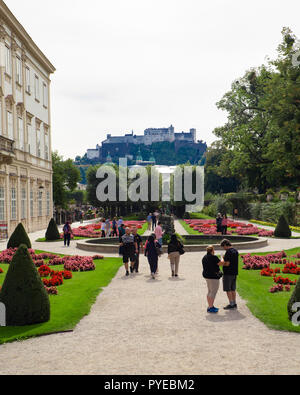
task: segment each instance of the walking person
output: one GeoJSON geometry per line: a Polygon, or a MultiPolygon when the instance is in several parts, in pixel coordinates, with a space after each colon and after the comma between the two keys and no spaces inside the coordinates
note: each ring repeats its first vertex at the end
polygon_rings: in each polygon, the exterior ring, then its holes
{"type": "Polygon", "coordinates": [[[116,237],[118,236],[117,227],[117,221],[115,217],[112,222],[112,237],[116,237]]]}
{"type": "Polygon", "coordinates": [[[152,217],[152,213],[151,213],[147,216],[148,230],[149,232],[151,229],[152,217]]]}
{"type": "Polygon", "coordinates": [[[170,261],[172,276],[173,277],[178,277],[180,260],[181,255],[183,255],[184,251],[184,247],[182,243],[178,240],[176,235],[175,234],[171,236],[171,239],[168,245],[168,258],[170,261]]]}
{"type": "Polygon", "coordinates": [[[158,222],[157,226],[154,231],[155,236],[157,240],[161,247],[163,246],[163,237],[164,233],[162,228],[161,226],[161,222],[158,222]]]}
{"type": "Polygon", "coordinates": [[[125,233],[125,225],[123,224],[122,223],[120,227],[118,227],[118,232],[119,238],[120,244],[121,242],[122,237],[125,233]]]}
{"type": "Polygon", "coordinates": [[[120,217],[118,221],[118,227],[120,227],[124,222],[122,217],[120,217]]]}
{"type": "Polygon", "coordinates": [[[221,233],[220,234],[222,233],[222,217],[221,213],[219,213],[216,219],[217,233],[221,233]]]}
{"type": "Polygon", "coordinates": [[[222,235],[227,235],[228,225],[228,219],[227,214],[224,214],[222,220],[222,235]]]}
{"type": "Polygon", "coordinates": [[[237,250],[233,248],[229,240],[224,239],[221,244],[221,246],[226,252],[222,260],[219,264],[219,266],[223,266],[223,270],[224,274],[223,279],[223,287],[225,293],[226,291],[229,301],[229,305],[224,308],[226,310],[232,310],[237,309],[236,296],[236,287],[238,272],[239,258],[239,254],[237,250]]]}
{"type": "Polygon", "coordinates": [[[219,266],[220,260],[215,254],[214,247],[210,245],[207,249],[207,253],[204,257],[202,261],[203,269],[203,276],[207,283],[208,292],[207,297],[208,307],[207,312],[210,313],[215,314],[219,312],[219,309],[214,306],[215,299],[219,289],[219,284],[222,277],[222,273],[219,266]]]}
{"type": "Polygon", "coordinates": [[[107,219],[105,223],[105,237],[108,238],[110,237],[111,231],[111,224],[109,219],[107,219]]]}
{"type": "Polygon", "coordinates": [[[145,250],[145,255],[147,258],[150,266],[151,276],[154,281],[157,272],[158,266],[158,262],[160,246],[155,240],[154,236],[149,236],[145,250]]]}
{"type": "Polygon", "coordinates": [[[123,262],[125,266],[126,272],[126,276],[129,276],[129,259],[130,261],[130,272],[133,273],[134,271],[134,267],[135,263],[136,255],[138,252],[138,248],[133,236],[131,233],[130,228],[127,227],[125,230],[125,234],[122,236],[121,240],[121,244],[123,255],[123,262]]]}
{"type": "Polygon", "coordinates": [[[136,227],[134,227],[132,233],[134,237],[134,241],[137,245],[138,252],[136,253],[135,260],[134,271],[137,273],[139,273],[139,267],[140,253],[142,250],[142,254],[144,252],[144,248],[142,238],[138,233],[136,227]]]}
{"type": "Polygon", "coordinates": [[[73,234],[71,226],[69,221],[67,221],[64,226],[63,228],[64,240],[64,246],[70,247],[71,235],[73,234]]]}
{"type": "Polygon", "coordinates": [[[157,223],[157,218],[155,214],[153,212],[152,217],[152,231],[154,231],[156,227],[157,223]]]}
{"type": "Polygon", "coordinates": [[[101,223],[101,238],[105,238],[105,231],[106,225],[106,221],[104,218],[101,223]]]}

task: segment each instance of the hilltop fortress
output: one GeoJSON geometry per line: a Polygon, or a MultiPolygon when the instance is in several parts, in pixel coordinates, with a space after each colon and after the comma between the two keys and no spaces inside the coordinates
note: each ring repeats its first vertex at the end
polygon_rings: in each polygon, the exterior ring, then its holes
{"type": "Polygon", "coordinates": [[[137,161],[141,162],[141,153],[140,149],[143,145],[142,152],[152,152],[147,156],[151,156],[151,162],[153,162],[154,156],[153,158],[152,146],[158,143],[169,143],[175,152],[185,147],[191,148],[196,154],[197,158],[190,158],[194,161],[199,158],[201,158],[207,147],[203,141],[197,141],[197,134],[196,129],[192,129],[188,132],[176,133],[174,128],[172,125],[168,128],[158,128],[160,129],[150,128],[145,130],[143,135],[136,135],[133,133],[122,136],[113,136],[110,134],[107,135],[107,139],[103,141],[101,146],[97,145],[95,149],[88,149],[86,155],[88,160],[94,160],[102,163],[111,161],[121,157],[126,157],[132,161],[138,160],[137,161]]]}

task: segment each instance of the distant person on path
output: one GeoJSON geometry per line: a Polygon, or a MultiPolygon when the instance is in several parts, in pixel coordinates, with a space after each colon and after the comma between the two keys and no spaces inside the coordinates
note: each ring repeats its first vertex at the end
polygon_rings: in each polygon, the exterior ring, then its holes
{"type": "Polygon", "coordinates": [[[103,219],[101,225],[101,238],[105,238],[105,231],[106,225],[106,221],[107,220],[103,219]]]}
{"type": "Polygon", "coordinates": [[[155,214],[153,212],[152,217],[152,231],[154,231],[156,227],[157,223],[157,219],[155,214]]]}
{"type": "Polygon", "coordinates": [[[224,274],[223,279],[223,284],[224,292],[226,292],[229,300],[229,305],[224,308],[226,310],[230,310],[237,309],[236,296],[236,285],[238,273],[239,258],[239,254],[237,250],[233,248],[229,240],[224,239],[221,244],[221,246],[226,252],[223,258],[222,262],[219,263],[219,266],[224,266],[223,270],[224,274]]]}
{"type": "Polygon", "coordinates": [[[121,216],[118,221],[118,227],[120,227],[124,222],[121,216]]]}
{"type": "Polygon", "coordinates": [[[148,226],[148,230],[151,230],[152,217],[152,213],[150,213],[147,218],[148,226]]]}
{"type": "Polygon", "coordinates": [[[208,292],[207,298],[208,306],[207,312],[210,313],[215,314],[219,312],[219,309],[214,306],[215,299],[219,289],[220,278],[222,277],[219,266],[220,260],[215,254],[214,247],[210,245],[207,249],[207,253],[204,257],[202,261],[203,269],[203,276],[207,282],[208,292]]]}
{"type": "Polygon", "coordinates": [[[111,231],[111,226],[110,221],[108,218],[105,223],[105,237],[108,238],[110,237],[111,231]]]}
{"type": "Polygon", "coordinates": [[[157,272],[158,266],[158,262],[160,246],[159,243],[156,242],[154,237],[153,236],[149,236],[145,250],[145,256],[147,257],[150,267],[151,275],[153,280],[155,280],[155,277],[157,272]]]}
{"type": "Polygon", "coordinates": [[[224,214],[222,220],[222,235],[227,235],[228,225],[228,218],[226,214],[224,214]]]}
{"type": "Polygon", "coordinates": [[[222,233],[222,217],[221,213],[219,213],[216,219],[217,233],[222,233]]]}
{"type": "Polygon", "coordinates": [[[121,240],[121,244],[123,255],[123,262],[125,266],[126,272],[126,276],[129,276],[129,259],[130,261],[130,272],[133,273],[134,271],[134,267],[135,263],[136,255],[138,252],[138,248],[133,236],[131,233],[130,228],[127,227],[125,230],[125,234],[122,236],[121,240]]]}
{"type": "Polygon", "coordinates": [[[126,225],[122,224],[121,225],[118,229],[119,239],[121,244],[121,239],[122,237],[125,233],[125,226],[126,225]]]}
{"type": "Polygon", "coordinates": [[[233,221],[235,218],[238,219],[238,210],[236,207],[233,212],[233,221]]]}
{"type": "Polygon", "coordinates": [[[63,228],[64,240],[64,246],[70,246],[71,236],[73,234],[71,226],[69,221],[67,221],[63,228]]]}
{"type": "Polygon", "coordinates": [[[179,269],[180,258],[183,251],[184,246],[182,244],[177,238],[175,234],[171,236],[171,239],[168,245],[168,258],[170,261],[171,267],[172,277],[178,277],[179,269]]]}
{"type": "Polygon", "coordinates": [[[158,224],[156,228],[155,229],[154,233],[157,240],[161,247],[163,246],[163,234],[164,234],[163,230],[161,226],[161,222],[158,222],[158,224]]]}
{"type": "Polygon", "coordinates": [[[118,236],[117,225],[117,221],[115,217],[112,222],[112,237],[116,237],[118,236]]]}
{"type": "Polygon", "coordinates": [[[137,273],[139,273],[139,266],[140,254],[141,250],[143,254],[144,250],[142,238],[140,235],[139,235],[136,227],[134,227],[132,233],[134,237],[134,241],[137,245],[138,251],[136,254],[135,259],[134,271],[137,273]]]}

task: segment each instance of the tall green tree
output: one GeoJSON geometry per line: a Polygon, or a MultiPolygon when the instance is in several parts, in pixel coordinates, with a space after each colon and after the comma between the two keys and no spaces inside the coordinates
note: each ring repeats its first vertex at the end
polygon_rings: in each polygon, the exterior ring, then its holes
{"type": "Polygon", "coordinates": [[[77,188],[77,183],[81,180],[80,172],[78,169],[73,163],[71,159],[65,160],[56,151],[52,153],[53,182],[53,192],[54,200],[56,207],[66,208],[68,203],[67,194],[68,191],[73,191],[77,188]]]}

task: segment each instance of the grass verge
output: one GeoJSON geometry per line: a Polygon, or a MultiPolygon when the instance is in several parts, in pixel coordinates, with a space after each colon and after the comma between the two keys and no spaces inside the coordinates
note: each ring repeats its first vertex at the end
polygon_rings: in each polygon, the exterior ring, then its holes
{"type": "MultiPolygon", "coordinates": [[[[96,270],[91,272],[73,273],[73,278],[64,282],[62,286],[58,287],[58,296],[50,296],[51,310],[51,318],[49,322],[35,325],[20,327],[0,327],[0,344],[18,340],[22,340],[41,335],[73,330],[81,319],[85,316],[89,314],[91,307],[95,302],[97,297],[104,287],[108,286],[111,281],[115,276],[117,272],[122,265],[121,258],[106,258],[103,260],[95,260],[96,270]]],[[[8,269],[8,265],[0,264],[1,269],[5,272],[0,275],[0,286],[4,281],[5,275],[8,269]]],[[[63,270],[63,266],[57,266],[53,270],[63,270]]]]}
{"type": "MultiPolygon", "coordinates": [[[[260,276],[260,271],[250,271],[242,269],[243,265],[241,258],[240,261],[240,269],[238,281],[238,292],[243,299],[246,300],[248,307],[254,316],[264,323],[268,328],[283,331],[300,332],[300,327],[296,327],[288,320],[287,305],[294,289],[293,285],[291,292],[282,292],[271,294],[268,290],[275,284],[272,278],[260,276]]],[[[300,252],[300,248],[294,248],[296,249],[286,250],[287,255],[290,256],[300,252]]],[[[288,277],[293,280],[299,279],[299,276],[288,274],[280,274],[284,277],[288,277]]],[[[283,265],[277,265],[273,264],[271,268],[280,267],[278,268],[283,269],[283,265]]],[[[266,255],[269,253],[260,253],[252,255],[266,255]]]]}

